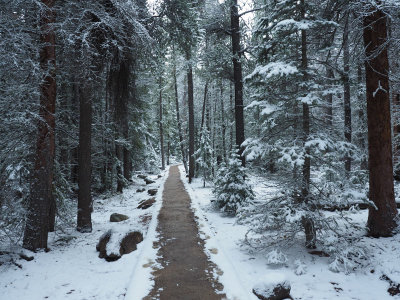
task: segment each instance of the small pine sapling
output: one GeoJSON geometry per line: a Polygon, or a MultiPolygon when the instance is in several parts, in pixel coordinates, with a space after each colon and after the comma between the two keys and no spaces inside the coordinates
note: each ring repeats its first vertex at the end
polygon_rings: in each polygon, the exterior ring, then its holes
{"type": "Polygon", "coordinates": [[[199,149],[195,152],[196,161],[198,165],[203,177],[203,187],[205,187],[206,181],[210,178],[211,172],[213,165],[212,158],[213,160],[213,151],[211,143],[210,136],[208,129],[204,126],[201,133],[200,145],[199,149]]]}
{"type": "Polygon", "coordinates": [[[250,185],[245,180],[246,176],[245,169],[241,164],[240,158],[236,151],[232,151],[228,160],[227,164],[222,164],[217,173],[216,179],[215,179],[213,192],[216,198],[216,204],[218,208],[230,214],[236,215],[239,209],[249,203],[254,199],[254,194],[250,185]]]}

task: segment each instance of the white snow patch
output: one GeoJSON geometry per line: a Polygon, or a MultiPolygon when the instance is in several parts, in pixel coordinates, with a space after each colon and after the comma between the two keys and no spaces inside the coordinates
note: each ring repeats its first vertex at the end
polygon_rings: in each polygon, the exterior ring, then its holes
{"type": "Polygon", "coordinates": [[[142,243],[136,264],[128,286],[125,298],[127,300],[138,300],[142,299],[149,294],[154,285],[154,281],[152,273],[153,269],[150,266],[160,268],[161,266],[155,263],[159,257],[157,256],[158,248],[154,248],[153,245],[158,239],[156,230],[158,223],[158,215],[162,205],[162,196],[166,179],[167,179],[169,172],[169,167],[167,167],[166,172],[163,178],[157,193],[156,198],[155,207],[153,211],[152,218],[147,233],[146,237],[142,243]]]}

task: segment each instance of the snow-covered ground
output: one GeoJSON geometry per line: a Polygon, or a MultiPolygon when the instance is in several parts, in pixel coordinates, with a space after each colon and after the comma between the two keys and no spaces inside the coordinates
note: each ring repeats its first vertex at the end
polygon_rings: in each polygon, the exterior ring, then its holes
{"type": "MultiPolygon", "coordinates": [[[[34,260],[29,262],[22,260],[16,261],[22,268],[12,264],[3,264],[0,268],[0,300],[53,299],[139,300],[146,296],[151,289],[153,284],[151,272],[158,267],[156,262],[158,249],[153,248],[153,242],[157,240],[156,232],[157,216],[162,204],[161,197],[166,176],[156,179],[155,183],[145,187],[143,180],[137,179],[123,194],[108,198],[95,200],[93,219],[93,232],[89,234],[78,233],[73,228],[62,233],[51,234],[49,240],[50,253],[34,253],[34,260]],[[138,249],[115,262],[108,262],[99,258],[95,248],[100,236],[111,228],[116,231],[139,230],[144,233],[144,241],[138,245],[138,249]],[[137,209],[138,203],[142,200],[150,198],[145,191],[137,194],[136,190],[141,187],[152,188],[159,188],[156,198],[156,204],[146,210],[137,209]],[[129,215],[129,219],[120,223],[109,223],[109,216],[115,212],[129,215]]],[[[264,252],[253,251],[242,244],[250,225],[238,224],[235,218],[225,216],[211,206],[212,193],[210,187],[203,188],[202,179],[196,179],[189,186],[184,170],[180,168],[182,180],[192,199],[192,206],[199,225],[200,237],[205,240],[206,253],[216,265],[214,275],[224,286],[224,292],[229,299],[250,300],[257,299],[251,290],[257,286],[264,286],[277,280],[287,280],[291,285],[291,294],[294,299],[358,299],[363,300],[400,299],[400,295],[392,297],[388,293],[389,283],[379,278],[384,274],[390,277],[397,285],[400,281],[400,235],[389,238],[375,239],[364,237],[360,242],[370,249],[369,259],[365,266],[349,274],[335,273],[328,269],[332,258],[310,255],[301,243],[286,249],[277,249],[286,255],[287,261],[277,265],[268,264],[274,258],[264,252]]],[[[279,190],[273,182],[266,184],[261,178],[250,177],[256,193],[260,197],[271,196],[279,190]]],[[[367,210],[353,213],[352,219],[362,225],[366,223],[367,210]]],[[[279,257],[280,252],[271,253],[279,257]]]]}
{"type": "MultiPolygon", "coordinates": [[[[400,295],[390,296],[388,292],[389,283],[379,278],[384,274],[397,283],[400,283],[400,235],[389,238],[376,239],[364,237],[360,241],[366,248],[371,250],[369,260],[365,267],[358,269],[350,274],[336,273],[329,270],[331,258],[312,255],[308,253],[301,243],[286,249],[276,249],[286,254],[287,262],[277,265],[268,264],[272,258],[266,253],[250,251],[248,247],[243,247],[243,241],[250,225],[242,225],[237,223],[235,218],[225,216],[213,208],[210,201],[213,197],[210,187],[203,188],[203,183],[201,179],[196,179],[190,185],[185,182],[185,186],[193,201],[192,206],[198,219],[201,237],[206,240],[206,252],[219,269],[215,271],[215,275],[224,286],[224,291],[229,299],[258,299],[253,295],[252,290],[256,285],[270,282],[277,278],[286,278],[291,284],[291,294],[294,299],[358,299],[362,300],[391,299],[400,299],[400,295]]],[[[259,196],[273,193],[277,190],[273,183],[265,185],[254,177],[250,179],[255,186],[254,190],[259,196]]],[[[366,223],[368,211],[355,212],[352,218],[361,225],[366,223]]],[[[183,168],[181,168],[181,177],[185,176],[183,168]]]]}
{"type": "MultiPolygon", "coordinates": [[[[106,300],[123,299],[128,292],[130,300],[141,299],[151,290],[152,285],[151,274],[156,258],[157,249],[153,249],[153,242],[156,238],[157,215],[161,205],[162,190],[166,177],[148,176],[156,182],[146,186],[143,180],[137,178],[134,183],[127,188],[123,194],[104,199],[94,199],[94,211],[92,215],[93,232],[82,234],[77,232],[72,228],[63,233],[50,234],[49,239],[50,252],[34,253],[34,261],[17,260],[22,268],[12,264],[3,264],[0,268],[0,299],[8,300],[71,299],[81,300],[86,299],[106,300]],[[114,262],[108,262],[97,257],[96,246],[100,236],[110,228],[116,232],[137,231],[143,232],[144,241],[138,244],[138,249],[114,262]],[[156,203],[151,207],[145,210],[137,209],[138,203],[151,197],[146,192],[136,193],[137,188],[159,188],[156,197],[156,203]],[[128,220],[113,224],[109,220],[111,213],[121,213],[129,216],[128,220]]],[[[167,169],[164,174],[169,174],[167,169]]]]}

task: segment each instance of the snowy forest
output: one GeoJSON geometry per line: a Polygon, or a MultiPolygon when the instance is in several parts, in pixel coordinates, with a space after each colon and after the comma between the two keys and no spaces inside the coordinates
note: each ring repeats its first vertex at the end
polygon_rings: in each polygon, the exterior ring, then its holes
{"type": "Polygon", "coordinates": [[[400,299],[400,236],[399,232],[400,178],[400,0],[0,0],[0,299],[77,299],[115,300],[156,299],[168,300],[249,299],[400,299]]]}

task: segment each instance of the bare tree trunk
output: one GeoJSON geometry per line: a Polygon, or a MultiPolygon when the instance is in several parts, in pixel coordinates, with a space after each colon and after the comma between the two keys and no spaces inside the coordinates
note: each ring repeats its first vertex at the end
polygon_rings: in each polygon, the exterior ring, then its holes
{"type": "Polygon", "coordinates": [[[79,133],[78,168],[78,203],[77,226],[78,231],[86,233],[92,231],[91,215],[92,209],[91,180],[92,167],[91,164],[91,141],[92,119],[92,84],[88,78],[83,78],[83,83],[80,89],[80,110],[79,133]]]}
{"type": "Polygon", "coordinates": [[[23,241],[23,247],[30,250],[43,249],[47,248],[47,244],[49,225],[50,206],[53,200],[52,189],[54,175],[53,170],[55,150],[55,116],[56,94],[56,67],[55,34],[54,27],[55,17],[54,6],[55,0],[42,0],[43,7],[41,11],[40,22],[40,27],[41,31],[40,38],[41,45],[40,52],[40,66],[41,70],[44,74],[40,86],[40,104],[39,115],[41,118],[38,125],[38,133],[34,169],[32,173],[31,195],[30,195],[28,211],[23,241]]]}
{"type": "Polygon", "coordinates": [[[233,141],[234,131],[234,127],[232,126],[234,118],[233,117],[234,108],[233,101],[232,83],[230,81],[230,104],[230,113],[229,118],[230,126],[229,124],[230,130],[230,149],[228,150],[232,151],[233,147],[233,141]]]}
{"type": "Polygon", "coordinates": [[[222,138],[222,149],[223,159],[225,163],[227,159],[226,152],[226,133],[225,114],[224,104],[223,93],[223,82],[221,79],[220,84],[220,92],[221,110],[222,133],[221,131],[222,138]]]}
{"type": "Polygon", "coordinates": [[[170,165],[170,136],[168,132],[167,136],[168,140],[167,145],[167,166],[170,165]]]}
{"type": "Polygon", "coordinates": [[[163,116],[162,97],[162,78],[160,75],[159,82],[159,123],[160,143],[160,149],[161,153],[162,165],[161,169],[164,170],[165,170],[165,160],[164,145],[164,141],[163,122],[163,116]]]}
{"type": "MultiPolygon", "coordinates": [[[[349,42],[348,38],[349,34],[349,17],[348,12],[345,18],[345,23],[343,35],[343,55],[344,73],[343,77],[344,97],[344,134],[346,142],[351,143],[352,141],[352,135],[351,112],[350,84],[350,77],[349,79],[350,69],[350,65],[349,58],[350,60],[349,46],[349,42]]],[[[347,153],[345,157],[345,169],[347,177],[348,177],[351,170],[351,153],[347,153]]]]}
{"type": "Polygon", "coordinates": [[[195,144],[194,135],[195,128],[194,127],[194,106],[193,75],[191,59],[191,54],[187,52],[187,59],[188,63],[187,74],[188,96],[188,106],[189,128],[189,183],[191,183],[194,176],[195,165],[194,148],[195,144]]]}
{"type": "Polygon", "coordinates": [[[231,31],[233,62],[234,85],[235,89],[235,111],[236,133],[236,146],[238,147],[242,162],[242,165],[245,166],[245,158],[243,154],[244,148],[243,150],[242,144],[245,140],[244,129],[243,99],[243,88],[242,67],[240,59],[241,58],[240,39],[240,29],[239,25],[240,19],[238,11],[238,4],[237,0],[231,0],[231,31]]]}
{"type": "Polygon", "coordinates": [[[207,79],[205,84],[204,91],[204,96],[203,100],[202,115],[201,124],[201,128],[200,132],[202,132],[204,124],[205,116],[206,107],[207,103],[208,93],[208,81],[207,79]]]}
{"type": "Polygon", "coordinates": [[[130,166],[125,164],[130,164],[130,159],[124,159],[129,157],[129,150],[126,145],[129,140],[128,113],[129,86],[130,64],[129,59],[125,54],[123,60],[118,62],[114,63],[114,69],[111,70],[111,76],[115,106],[114,117],[116,137],[115,150],[118,161],[117,168],[117,192],[121,193],[125,185],[124,179],[130,180],[130,171],[125,174],[125,169],[130,170],[130,166]],[[125,140],[123,144],[119,140],[121,139],[125,140]]]}
{"type": "MultiPolygon", "coordinates": [[[[303,146],[305,149],[305,155],[303,167],[302,172],[302,197],[304,202],[307,203],[309,202],[310,192],[311,160],[310,153],[310,149],[304,144],[309,140],[310,130],[310,113],[309,104],[303,102],[303,146]]],[[[316,233],[314,224],[314,220],[308,216],[303,216],[302,223],[305,231],[306,239],[305,246],[308,248],[316,248],[316,233]]],[[[306,30],[301,30],[301,53],[302,57],[301,66],[303,74],[303,78],[305,82],[308,80],[307,71],[308,66],[307,49],[307,35],[306,30]]],[[[301,13],[303,20],[305,16],[305,7],[304,0],[301,0],[301,13]]]]}
{"type": "Polygon", "coordinates": [[[395,166],[394,171],[395,178],[396,180],[400,180],[400,165],[399,167],[400,161],[399,157],[400,155],[400,147],[399,143],[400,135],[400,125],[399,121],[400,113],[400,94],[393,93],[393,113],[395,117],[395,123],[393,127],[394,149],[393,157],[395,166]]]}
{"type": "Polygon", "coordinates": [[[180,144],[182,159],[186,174],[188,174],[188,169],[187,165],[186,156],[182,131],[182,126],[180,116],[179,103],[178,90],[177,86],[176,67],[175,54],[174,52],[173,59],[173,72],[174,82],[175,98],[176,114],[178,126],[178,132],[180,144]]]}
{"type": "Polygon", "coordinates": [[[375,203],[377,209],[370,207],[367,225],[370,235],[375,237],[386,236],[390,236],[396,225],[397,210],[394,195],[392,151],[390,111],[389,86],[389,80],[388,76],[389,66],[387,50],[387,28],[388,18],[382,10],[377,9],[364,16],[364,28],[363,35],[365,48],[366,60],[365,66],[366,74],[367,105],[368,125],[369,163],[369,170],[370,174],[369,179],[369,199],[375,203]]]}
{"type": "Polygon", "coordinates": [[[393,129],[394,145],[393,149],[394,149],[393,157],[394,161],[394,177],[398,182],[400,179],[400,165],[399,167],[400,161],[399,157],[400,155],[400,147],[399,143],[400,135],[400,123],[399,119],[400,115],[400,94],[394,93],[393,94],[393,112],[395,121],[394,124],[393,129]]]}

